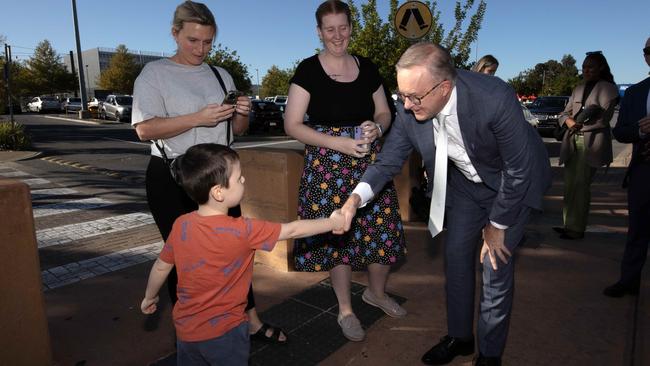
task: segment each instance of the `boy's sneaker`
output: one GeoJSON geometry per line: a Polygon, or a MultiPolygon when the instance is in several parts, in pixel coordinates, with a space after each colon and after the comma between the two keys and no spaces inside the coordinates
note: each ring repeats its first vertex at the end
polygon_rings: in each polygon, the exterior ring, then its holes
{"type": "Polygon", "coordinates": [[[363,291],[362,297],[363,301],[382,310],[388,315],[392,317],[399,318],[403,317],[407,315],[407,311],[396,302],[391,297],[387,296],[383,299],[377,299],[371,291],[367,288],[363,291]]]}
{"type": "Polygon", "coordinates": [[[337,320],[341,328],[344,336],[351,341],[360,341],[364,340],[365,336],[365,332],[360,323],[357,317],[353,313],[345,316],[342,316],[340,313],[337,320]]]}

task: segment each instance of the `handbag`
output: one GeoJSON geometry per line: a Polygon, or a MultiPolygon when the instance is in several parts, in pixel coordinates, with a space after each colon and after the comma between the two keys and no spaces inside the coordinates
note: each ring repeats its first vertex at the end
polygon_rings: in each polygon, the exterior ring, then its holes
{"type": "MultiPolygon", "coordinates": [[[[169,159],[164,149],[164,143],[159,144],[158,140],[151,140],[155,145],[159,151],[161,155],[163,161],[168,168],[172,178],[176,183],[180,185],[181,183],[178,171],[179,162],[183,155],[181,155],[173,159],[169,159]]],[[[226,89],[225,84],[222,78],[217,69],[213,66],[209,65],[214,74],[218,81],[226,97],[228,93],[226,89]]],[[[226,142],[228,147],[232,144],[231,137],[231,121],[229,118],[227,121],[227,136],[226,142]]]]}
{"type": "Polygon", "coordinates": [[[558,141],[563,141],[564,136],[566,133],[568,129],[568,127],[564,124],[560,125],[558,122],[558,124],[555,128],[552,133],[554,138],[558,141]]]}

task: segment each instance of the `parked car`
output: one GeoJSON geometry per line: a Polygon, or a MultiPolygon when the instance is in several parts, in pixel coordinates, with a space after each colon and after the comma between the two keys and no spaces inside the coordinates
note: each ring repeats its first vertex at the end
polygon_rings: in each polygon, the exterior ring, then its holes
{"type": "Polygon", "coordinates": [[[92,97],[88,103],[88,107],[99,107],[103,100],[95,97],[92,97]]]}
{"type": "Polygon", "coordinates": [[[69,97],[71,98],[65,98],[61,103],[61,111],[63,111],[67,114],[69,112],[73,112],[81,110],[81,98],[69,97]]]}
{"type": "Polygon", "coordinates": [[[521,104],[524,116],[527,122],[533,126],[533,127],[537,128],[539,121],[530,111],[522,102],[521,104]]]}
{"type": "Polygon", "coordinates": [[[559,116],[563,111],[569,99],[569,96],[543,96],[535,99],[533,103],[528,106],[528,108],[534,117],[538,119],[537,129],[541,136],[551,137],[553,131],[558,125],[558,120],[559,116]]]}
{"type": "Polygon", "coordinates": [[[60,102],[56,98],[52,97],[33,97],[27,105],[28,111],[41,113],[51,111],[60,111],[60,102]]]}
{"type": "Polygon", "coordinates": [[[111,118],[119,122],[124,121],[130,121],[131,115],[133,97],[129,95],[108,95],[105,101],[99,106],[99,118],[104,119],[111,118]]]}
{"type": "Polygon", "coordinates": [[[251,110],[249,114],[249,132],[254,133],[259,131],[268,132],[273,128],[276,129],[283,129],[282,111],[278,105],[271,101],[252,100],[251,110]]]}

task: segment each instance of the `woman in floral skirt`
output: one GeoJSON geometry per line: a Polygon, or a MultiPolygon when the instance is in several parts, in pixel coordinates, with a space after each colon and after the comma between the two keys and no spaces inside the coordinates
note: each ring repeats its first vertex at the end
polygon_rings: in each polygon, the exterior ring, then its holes
{"type": "MultiPolygon", "coordinates": [[[[317,31],[324,47],[322,52],[304,60],[299,64],[291,81],[285,119],[285,129],[288,134],[305,144],[305,164],[299,191],[298,215],[303,219],[325,217],[343,204],[380,148],[379,139],[390,126],[392,115],[377,67],[369,59],[347,53],[351,32],[351,16],[349,6],[341,1],[324,1],[316,11],[317,31]]],[[[360,209],[351,229],[343,235],[325,234],[295,241],[294,252],[295,266],[298,271],[329,271],[331,280],[339,305],[338,322],[345,336],[354,342],[365,339],[365,332],[352,309],[350,290],[352,271],[368,270],[369,284],[362,297],[364,301],[381,309],[392,317],[403,317],[407,312],[384,292],[390,268],[404,256],[406,251],[396,192],[393,185],[389,183],[373,204],[360,209]]]]}

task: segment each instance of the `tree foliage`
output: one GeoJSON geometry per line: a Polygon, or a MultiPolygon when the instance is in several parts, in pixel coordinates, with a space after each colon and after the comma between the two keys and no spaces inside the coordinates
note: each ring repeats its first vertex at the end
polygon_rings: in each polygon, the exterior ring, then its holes
{"type": "Polygon", "coordinates": [[[60,57],[55,51],[48,40],[43,40],[37,46],[32,57],[26,61],[29,79],[24,82],[29,84],[25,86],[35,95],[53,94],[61,92],[67,92],[75,89],[77,85],[77,79],[75,75],[67,71],[65,66],[60,57]]]}
{"type": "Polygon", "coordinates": [[[141,68],[136,62],[133,56],[128,51],[127,47],[121,44],[116,47],[116,52],[112,57],[107,68],[100,74],[98,82],[100,88],[109,90],[115,93],[132,94],[135,80],[141,70],[141,68]]]}
{"type": "Polygon", "coordinates": [[[261,83],[260,97],[280,95],[288,95],[289,82],[295,71],[295,66],[287,69],[281,69],[274,65],[267,72],[261,83]]]}
{"type": "Polygon", "coordinates": [[[570,55],[564,55],[560,61],[552,60],[537,64],[531,69],[526,70],[520,73],[515,77],[507,81],[515,90],[519,95],[570,95],[573,89],[580,80],[575,58],[570,55]]]}
{"type": "Polygon", "coordinates": [[[247,66],[241,62],[239,57],[236,51],[231,51],[226,47],[219,44],[213,49],[206,59],[205,62],[211,65],[222,67],[231,75],[237,89],[246,93],[251,93],[251,88],[252,84],[248,74],[249,74],[247,66]]]}
{"type": "MultiPolygon", "coordinates": [[[[370,0],[361,6],[361,10],[356,6],[353,0],[348,1],[352,14],[352,34],[349,51],[369,58],[377,64],[387,87],[391,90],[396,89],[396,78],[394,66],[404,51],[413,43],[400,36],[394,28],[395,16],[399,7],[398,0],[390,0],[390,8],[388,18],[388,22],[384,22],[378,13],[376,0],[370,0]]],[[[485,0],[480,0],[477,6],[475,0],[458,0],[456,4],[454,14],[455,20],[453,28],[446,32],[440,22],[441,13],[438,9],[436,1],[424,1],[431,11],[432,15],[432,24],[430,32],[422,39],[442,45],[449,50],[457,68],[469,68],[468,60],[471,53],[471,45],[477,38],[487,6],[485,0]]]]}

